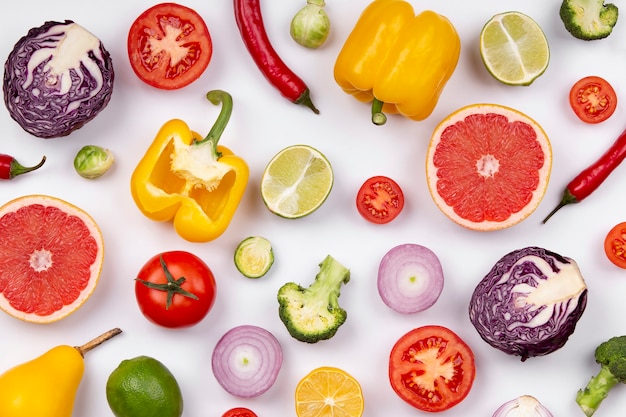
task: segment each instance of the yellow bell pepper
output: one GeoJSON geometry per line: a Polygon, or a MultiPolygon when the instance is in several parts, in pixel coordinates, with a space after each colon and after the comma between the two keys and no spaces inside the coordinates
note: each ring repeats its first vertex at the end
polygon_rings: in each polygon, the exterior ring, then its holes
{"type": "Polygon", "coordinates": [[[205,138],[190,129],[186,123],[178,119],[169,120],[162,127],[133,172],[131,179],[131,194],[138,207],[145,216],[156,221],[172,221],[176,232],[184,239],[193,242],[208,242],[220,236],[227,228],[241,200],[248,182],[249,168],[243,159],[233,154],[229,149],[218,144],[219,139],[230,118],[232,110],[232,97],[224,91],[215,90],[207,93],[207,99],[216,105],[222,102],[222,109],[216,122],[205,138]]]}
{"type": "Polygon", "coordinates": [[[380,126],[386,122],[385,112],[391,114],[401,114],[413,120],[424,120],[432,113],[444,87],[456,68],[460,54],[460,38],[455,28],[447,18],[429,10],[424,11],[416,16],[412,5],[403,0],[374,0],[363,11],[352,31],[347,38],[335,62],[334,77],[338,85],[346,92],[362,102],[372,102],[372,122],[380,126]]]}

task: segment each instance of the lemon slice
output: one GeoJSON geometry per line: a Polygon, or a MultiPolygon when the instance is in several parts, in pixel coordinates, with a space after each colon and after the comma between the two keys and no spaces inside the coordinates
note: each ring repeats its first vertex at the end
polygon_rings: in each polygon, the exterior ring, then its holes
{"type": "Polygon", "coordinates": [[[334,176],[330,162],[319,150],[307,145],[294,145],[283,149],[274,156],[265,168],[261,181],[261,196],[268,209],[279,216],[293,219],[303,217],[318,209],[328,197],[333,186],[334,176]]]}
{"type": "Polygon", "coordinates": [[[356,379],[341,369],[333,367],[324,366],[315,369],[301,379],[296,388],[295,396],[296,406],[296,413],[298,417],[361,417],[364,409],[364,399],[361,387],[356,379]]]}
{"type": "Polygon", "coordinates": [[[548,66],[550,54],[549,47],[546,36],[540,27],[533,19],[526,15],[518,12],[505,12],[494,16],[485,24],[480,35],[480,51],[483,62],[491,75],[501,82],[508,85],[529,85],[537,78],[544,73],[548,66]]]}

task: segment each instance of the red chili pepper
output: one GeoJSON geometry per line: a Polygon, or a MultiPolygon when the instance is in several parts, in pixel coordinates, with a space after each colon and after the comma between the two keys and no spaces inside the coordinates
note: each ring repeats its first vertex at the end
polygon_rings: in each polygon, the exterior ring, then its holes
{"type": "Polygon", "coordinates": [[[595,162],[584,170],[569,183],[564,191],[561,201],[553,211],[544,219],[542,223],[546,223],[548,219],[562,207],[569,204],[578,203],[587,197],[600,186],[615,169],[626,157],[626,130],[619,135],[619,136],[610,148],[595,162]]]}
{"type": "Polygon", "coordinates": [[[302,79],[295,74],[282,60],[273,47],[267,35],[263,21],[260,4],[260,0],[234,0],[234,9],[236,22],[245,45],[256,64],[268,81],[285,97],[296,104],[302,104],[310,108],[317,115],[319,112],[312,102],[309,89],[302,79]]]}
{"type": "Polygon", "coordinates": [[[44,164],[46,158],[44,155],[40,162],[36,166],[26,167],[22,165],[13,157],[9,155],[4,154],[0,154],[0,180],[8,180],[13,178],[18,175],[33,171],[39,168],[44,164]]]}

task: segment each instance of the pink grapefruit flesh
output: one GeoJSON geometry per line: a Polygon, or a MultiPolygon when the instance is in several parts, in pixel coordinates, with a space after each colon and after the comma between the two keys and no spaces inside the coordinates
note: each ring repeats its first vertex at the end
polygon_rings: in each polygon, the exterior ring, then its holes
{"type": "Polygon", "coordinates": [[[77,310],[90,296],[98,283],[103,261],[103,242],[101,232],[94,220],[83,210],[59,198],[42,195],[28,195],[8,202],[0,208],[0,309],[21,320],[38,323],[49,323],[60,320],[77,310]]]}
{"type": "Polygon", "coordinates": [[[448,116],[434,130],[427,153],[426,169],[429,191],[439,209],[452,220],[460,225],[472,230],[487,231],[502,229],[515,225],[530,215],[536,208],[545,194],[551,170],[552,158],[551,146],[548,138],[541,126],[529,117],[517,110],[496,104],[474,104],[460,109],[448,116]]]}

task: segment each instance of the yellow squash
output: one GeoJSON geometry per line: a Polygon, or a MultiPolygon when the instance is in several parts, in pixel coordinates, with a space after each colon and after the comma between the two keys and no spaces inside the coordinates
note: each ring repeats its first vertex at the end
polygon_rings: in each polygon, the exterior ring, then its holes
{"type": "Polygon", "coordinates": [[[156,221],[172,221],[176,232],[183,238],[192,242],[206,242],[216,239],[227,229],[247,186],[249,175],[249,168],[245,161],[223,146],[218,146],[218,141],[230,117],[232,109],[232,98],[228,93],[217,90],[208,93],[207,98],[214,104],[224,103],[218,120],[205,138],[190,129],[186,123],[177,119],[170,120],[164,124],[134,171],[131,178],[131,194],[140,211],[147,217],[156,221]]]}
{"type": "Polygon", "coordinates": [[[446,17],[429,10],[424,11],[416,16],[412,5],[403,0],[374,0],[363,12],[345,42],[337,58],[334,69],[335,80],[342,89],[362,102],[372,102],[372,121],[379,126],[387,121],[384,113],[401,114],[413,120],[424,120],[432,113],[444,87],[456,68],[460,54],[460,39],[454,26],[446,17]]]}

